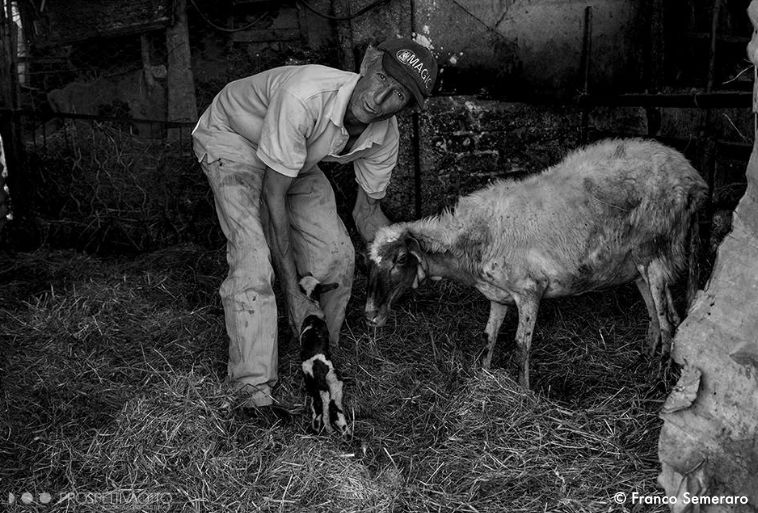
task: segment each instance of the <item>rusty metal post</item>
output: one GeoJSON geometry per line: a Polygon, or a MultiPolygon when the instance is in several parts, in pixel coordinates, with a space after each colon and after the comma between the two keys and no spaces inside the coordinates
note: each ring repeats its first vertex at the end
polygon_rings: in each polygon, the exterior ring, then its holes
{"type": "MultiPolygon", "coordinates": [[[[584,13],[584,27],[582,53],[582,66],[583,88],[583,96],[589,95],[589,82],[591,58],[592,22],[592,6],[586,6],[584,13]]],[[[583,105],[582,110],[580,141],[582,144],[586,144],[588,139],[588,130],[590,105],[583,105]]]]}
{"type": "MultiPolygon", "coordinates": [[[[649,0],[650,42],[648,60],[648,66],[647,89],[649,93],[658,93],[664,85],[664,69],[663,65],[664,55],[664,31],[663,0],[649,0]]],[[[661,108],[649,106],[645,108],[648,130],[648,136],[653,137],[657,135],[660,129],[661,119],[661,108]]]]}
{"type": "MultiPolygon", "coordinates": [[[[712,230],[714,209],[713,200],[713,190],[715,183],[717,160],[717,146],[715,136],[711,127],[713,118],[711,109],[706,109],[703,114],[698,135],[699,143],[698,160],[700,172],[703,174],[709,189],[707,201],[705,208],[705,218],[700,227],[700,237],[706,243],[702,245],[703,249],[708,248],[712,230]]],[[[714,0],[712,10],[709,55],[706,82],[706,93],[712,93],[714,89],[717,58],[717,49],[718,29],[722,0],[714,0]]]]}

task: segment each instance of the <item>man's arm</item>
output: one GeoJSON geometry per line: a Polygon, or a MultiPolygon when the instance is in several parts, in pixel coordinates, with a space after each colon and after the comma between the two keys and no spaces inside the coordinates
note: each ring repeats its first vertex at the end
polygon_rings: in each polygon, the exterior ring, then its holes
{"type": "Polygon", "coordinates": [[[373,241],[377,230],[382,227],[390,224],[389,220],[382,211],[380,207],[380,201],[369,197],[362,187],[358,186],[355,205],[352,213],[357,229],[366,243],[373,241]]]}
{"type": "Polygon", "coordinates": [[[307,315],[318,311],[317,305],[309,300],[299,289],[290,226],[290,218],[286,200],[286,196],[293,179],[267,167],[263,182],[263,199],[269,211],[269,244],[273,260],[277,270],[277,276],[283,288],[289,312],[289,319],[295,334],[299,331],[301,323],[307,315]]]}

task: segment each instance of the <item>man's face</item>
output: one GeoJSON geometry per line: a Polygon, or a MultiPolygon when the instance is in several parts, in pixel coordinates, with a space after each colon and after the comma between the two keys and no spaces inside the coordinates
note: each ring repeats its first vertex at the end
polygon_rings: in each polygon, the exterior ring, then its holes
{"type": "Polygon", "coordinates": [[[399,112],[411,102],[412,96],[408,89],[385,72],[381,65],[376,65],[358,80],[349,102],[348,111],[348,116],[361,123],[366,124],[387,119],[399,112]]]}

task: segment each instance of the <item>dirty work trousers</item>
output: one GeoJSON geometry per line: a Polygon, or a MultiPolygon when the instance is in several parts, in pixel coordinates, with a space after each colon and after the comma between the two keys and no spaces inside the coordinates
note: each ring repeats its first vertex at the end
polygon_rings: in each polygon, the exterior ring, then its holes
{"type": "MultiPolygon", "coordinates": [[[[221,227],[227,239],[228,275],[220,288],[229,343],[228,378],[235,388],[245,388],[250,394],[250,399],[257,407],[272,404],[271,389],[277,381],[277,310],[273,289],[274,273],[266,235],[268,231],[268,213],[261,197],[264,169],[254,168],[251,164],[222,159],[209,163],[206,156],[201,163],[213,191],[216,210],[221,227]]],[[[337,213],[333,189],[322,171],[315,165],[311,170],[301,172],[293,181],[287,196],[294,256],[298,273],[302,275],[309,272],[323,283],[338,283],[339,287],[322,295],[320,303],[329,331],[331,342],[337,344],[352,286],[354,267],[354,250],[344,225],[337,213]]]]}

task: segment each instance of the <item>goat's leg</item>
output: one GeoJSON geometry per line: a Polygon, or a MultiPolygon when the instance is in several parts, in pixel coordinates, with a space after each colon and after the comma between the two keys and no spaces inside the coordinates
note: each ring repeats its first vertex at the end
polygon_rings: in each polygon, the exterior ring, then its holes
{"type": "Polygon", "coordinates": [[[329,405],[329,411],[325,422],[333,426],[343,435],[348,436],[352,434],[344,412],[344,408],[342,403],[343,399],[343,381],[337,375],[336,371],[332,368],[326,377],[331,401],[329,405]]]}
{"type": "Polygon", "coordinates": [[[638,265],[640,275],[635,282],[645,303],[649,317],[648,329],[646,339],[647,346],[649,349],[650,354],[654,354],[660,334],[660,327],[657,312],[648,281],[647,276],[647,266],[638,265]]]}
{"type": "Polygon", "coordinates": [[[314,388],[308,388],[308,402],[310,406],[311,414],[311,426],[314,432],[319,433],[323,427],[323,405],[319,391],[314,388]]]}
{"type": "Polygon", "coordinates": [[[676,310],[672,296],[671,291],[669,286],[666,286],[665,288],[668,311],[669,318],[672,323],[674,328],[681,324],[681,319],[676,310]]]}
{"type": "Polygon", "coordinates": [[[491,300],[490,307],[490,312],[485,331],[485,335],[487,340],[486,353],[482,361],[481,365],[483,369],[489,369],[490,367],[495,345],[497,340],[498,334],[508,310],[508,305],[502,304],[491,300]]]}
{"type": "Polygon", "coordinates": [[[328,390],[320,390],[319,392],[321,403],[322,411],[321,409],[320,416],[322,420],[321,427],[325,429],[327,433],[331,433],[333,429],[329,419],[329,411],[330,395],[328,390]]]}
{"type": "Polygon", "coordinates": [[[516,337],[516,341],[520,351],[519,383],[525,388],[530,388],[529,369],[529,361],[532,337],[541,298],[544,288],[538,287],[514,296],[518,310],[519,322],[516,337]]]}
{"type": "Polygon", "coordinates": [[[666,296],[668,286],[663,268],[659,261],[655,260],[648,265],[647,274],[648,281],[656,312],[656,314],[660,328],[660,335],[662,354],[664,357],[670,354],[672,335],[672,327],[668,317],[668,304],[666,296]]]}

